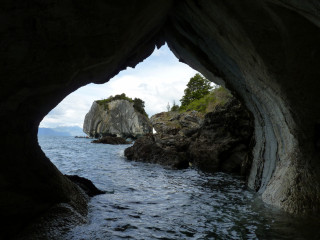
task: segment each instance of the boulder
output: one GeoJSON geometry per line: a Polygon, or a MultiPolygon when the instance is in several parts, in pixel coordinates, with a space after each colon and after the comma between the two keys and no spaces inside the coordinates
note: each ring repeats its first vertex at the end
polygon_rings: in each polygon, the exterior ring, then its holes
{"type": "Polygon", "coordinates": [[[94,101],[88,113],[86,114],[83,127],[83,131],[89,136],[92,137],[97,138],[105,136],[115,136],[127,138],[127,137],[136,138],[152,131],[152,127],[149,118],[135,110],[132,103],[126,100],[114,100],[104,105],[97,102],[99,101],[94,101]]]}
{"type": "Polygon", "coordinates": [[[106,193],[106,192],[99,189],[92,183],[92,181],[83,177],[81,177],[77,175],[65,175],[67,178],[77,185],[90,197],[96,196],[97,195],[106,193]]]}
{"type": "MultiPolygon", "coordinates": [[[[152,134],[148,134],[140,138],[135,141],[134,145],[126,149],[124,153],[128,160],[140,161],[144,162],[160,164],[174,169],[182,169],[187,168],[189,164],[187,154],[182,151],[178,151],[178,149],[173,146],[170,147],[169,143],[167,146],[160,144],[152,134]]],[[[173,139],[172,143],[176,142],[173,139]]],[[[166,142],[170,143],[170,141],[166,142]]]]}

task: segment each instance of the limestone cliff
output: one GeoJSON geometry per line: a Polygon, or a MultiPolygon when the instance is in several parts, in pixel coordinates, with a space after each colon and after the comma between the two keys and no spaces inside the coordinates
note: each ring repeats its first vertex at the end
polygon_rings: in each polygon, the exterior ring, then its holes
{"type": "Polygon", "coordinates": [[[139,112],[133,107],[133,103],[126,100],[115,100],[105,104],[101,104],[100,105],[98,101],[94,101],[88,113],[86,114],[83,127],[84,132],[91,137],[99,138],[99,137],[111,135],[115,135],[119,137],[129,137],[136,138],[152,131],[152,127],[150,122],[148,118],[139,112]]]}

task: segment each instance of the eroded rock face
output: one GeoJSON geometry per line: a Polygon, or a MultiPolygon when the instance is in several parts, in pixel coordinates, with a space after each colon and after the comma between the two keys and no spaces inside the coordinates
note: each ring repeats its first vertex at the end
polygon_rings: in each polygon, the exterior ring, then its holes
{"type": "Polygon", "coordinates": [[[204,121],[198,132],[193,135],[188,150],[192,164],[205,171],[212,171],[210,172],[220,171],[230,173],[234,173],[239,175],[248,176],[252,162],[251,149],[254,141],[253,134],[253,119],[249,112],[242,106],[240,102],[235,99],[231,99],[226,105],[217,107],[215,111],[206,114],[204,121]]]}
{"type": "Polygon", "coordinates": [[[207,172],[215,172],[220,171],[242,175],[247,177],[250,172],[250,168],[252,160],[251,151],[253,141],[253,120],[251,115],[235,98],[230,98],[224,106],[219,106],[212,112],[206,114],[205,117],[195,111],[182,113],[172,112],[165,112],[157,114],[151,117],[154,127],[157,131],[155,135],[150,134],[139,139],[130,147],[125,150],[124,155],[130,160],[156,163],[178,169],[187,168],[191,165],[207,172]]]}
{"type": "Polygon", "coordinates": [[[171,15],[166,34],[166,39],[170,47],[179,59],[203,73],[207,78],[224,85],[234,93],[240,96],[255,118],[255,134],[256,144],[253,151],[253,161],[249,181],[249,186],[262,194],[262,199],[266,202],[292,212],[311,212],[320,210],[319,198],[320,194],[320,159],[315,147],[316,134],[315,127],[319,122],[320,116],[320,96],[317,92],[320,88],[319,78],[320,74],[320,68],[316,66],[319,58],[320,48],[319,14],[320,5],[318,1],[309,1],[305,3],[298,1],[243,1],[239,2],[217,1],[190,1],[176,1],[174,14],[171,15]]]}
{"type": "Polygon", "coordinates": [[[155,46],[160,46],[166,41],[177,57],[205,75],[208,79],[224,85],[235,94],[240,97],[255,117],[255,133],[256,143],[253,153],[253,164],[248,185],[261,193],[264,201],[292,212],[320,212],[320,155],[318,147],[319,135],[316,130],[320,120],[320,81],[320,70],[318,62],[320,57],[320,20],[319,13],[320,5],[318,0],[302,1],[292,0],[200,1],[191,0],[179,1],[146,0],[132,1],[98,1],[94,3],[77,1],[45,2],[6,1],[2,3],[1,48],[1,59],[0,116],[2,123],[0,127],[1,134],[0,145],[2,150],[0,176],[1,205],[0,210],[7,223],[3,228],[9,231],[56,204],[61,202],[74,203],[81,197],[75,187],[50,162],[42,152],[37,142],[37,129],[42,118],[72,91],[89,83],[103,83],[128,66],[133,67],[151,54],[155,46]]]}
{"type": "Polygon", "coordinates": [[[115,135],[115,136],[127,138],[127,137],[136,138],[152,131],[152,127],[150,122],[148,118],[134,109],[133,104],[128,101],[124,100],[115,100],[105,105],[99,105],[95,100],[93,103],[89,112],[86,114],[83,127],[83,131],[88,135],[96,138],[115,135]]]}

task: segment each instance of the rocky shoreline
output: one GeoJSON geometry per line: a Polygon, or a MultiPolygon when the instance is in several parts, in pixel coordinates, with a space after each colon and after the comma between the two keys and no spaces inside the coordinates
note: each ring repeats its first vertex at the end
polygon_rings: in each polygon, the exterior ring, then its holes
{"type": "Polygon", "coordinates": [[[130,142],[125,139],[121,137],[105,136],[107,137],[103,137],[99,139],[94,140],[90,143],[95,143],[110,144],[115,145],[124,144],[128,144],[132,143],[130,142]]]}
{"type": "Polygon", "coordinates": [[[136,140],[133,146],[126,149],[124,155],[130,160],[155,163],[170,167],[176,169],[183,169],[192,166],[196,167],[204,171],[214,172],[219,171],[248,176],[252,160],[251,154],[254,143],[254,139],[253,134],[254,130],[253,117],[238,100],[233,98],[222,106],[218,106],[213,112],[209,112],[204,116],[195,111],[189,111],[181,113],[175,112],[166,112],[157,114],[151,118],[151,122],[157,133],[155,134],[148,134],[136,140]]]}

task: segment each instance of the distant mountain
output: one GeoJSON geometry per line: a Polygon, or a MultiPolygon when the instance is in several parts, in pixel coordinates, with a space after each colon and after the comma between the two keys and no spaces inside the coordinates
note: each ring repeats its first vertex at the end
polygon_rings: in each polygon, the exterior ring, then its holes
{"type": "Polygon", "coordinates": [[[82,128],[81,128],[77,126],[58,126],[60,127],[50,128],[39,128],[38,131],[38,135],[43,136],[43,135],[50,136],[85,136],[87,135],[83,133],[82,128]]]}
{"type": "Polygon", "coordinates": [[[38,131],[38,136],[71,136],[71,134],[67,132],[63,132],[55,131],[54,129],[48,128],[39,128],[38,131]]]}
{"type": "Polygon", "coordinates": [[[87,135],[83,132],[82,128],[81,128],[77,126],[60,126],[52,129],[55,131],[62,132],[66,132],[70,133],[71,136],[85,136],[87,135]]]}

